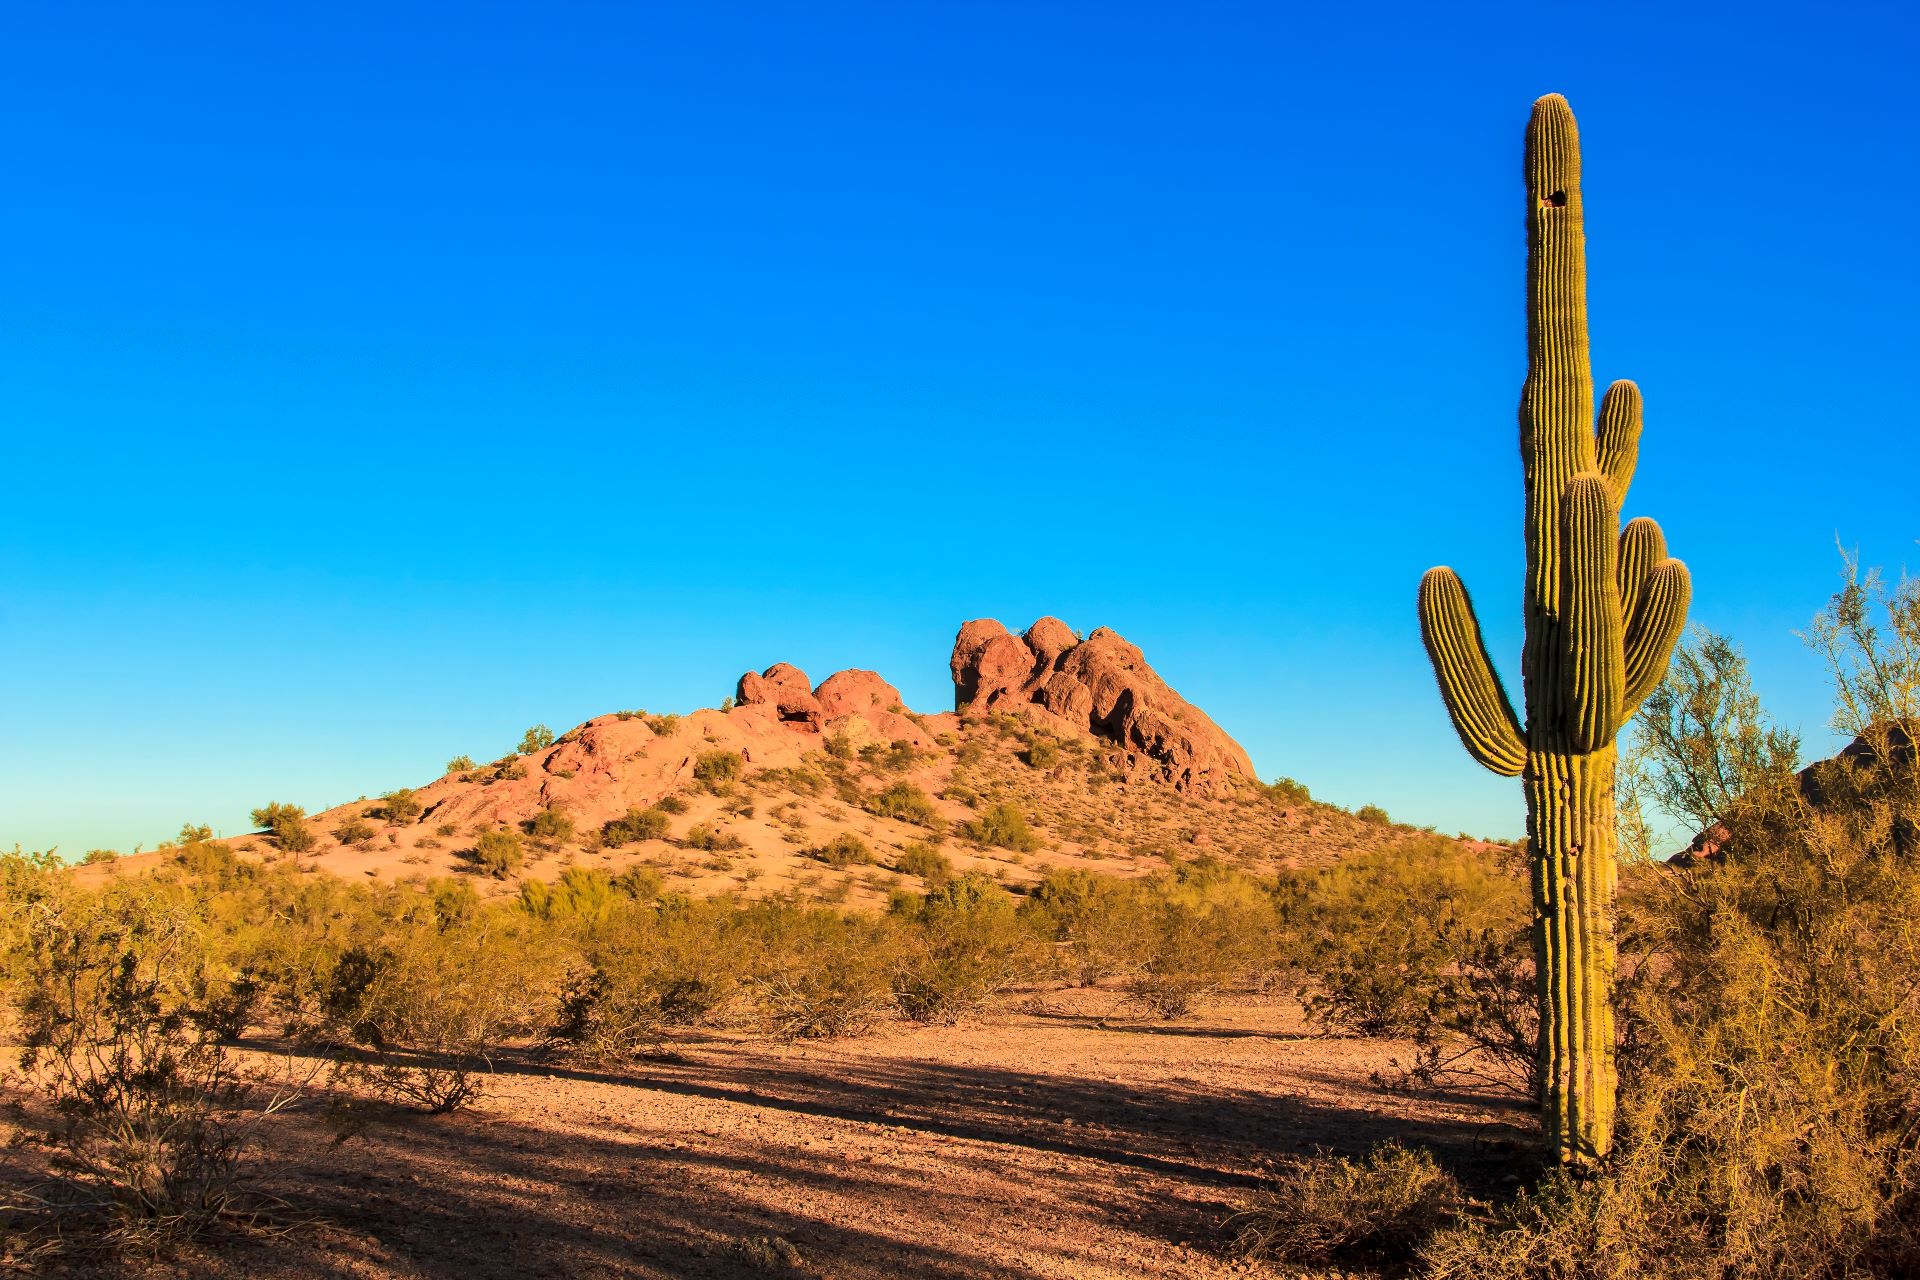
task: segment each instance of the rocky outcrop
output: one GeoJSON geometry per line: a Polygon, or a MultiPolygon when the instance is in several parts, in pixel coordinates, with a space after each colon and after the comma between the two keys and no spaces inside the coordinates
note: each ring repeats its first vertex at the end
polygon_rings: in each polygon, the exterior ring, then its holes
{"type": "Polygon", "coordinates": [[[836,673],[823,682],[815,692],[831,732],[845,733],[858,746],[873,742],[884,744],[903,740],[922,748],[932,745],[932,738],[908,713],[899,691],[875,672],[851,669],[836,673]]]}
{"type": "Polygon", "coordinates": [[[741,707],[762,704],[772,705],[781,722],[804,731],[820,732],[825,718],[820,702],[811,689],[811,684],[805,673],[793,665],[781,661],[759,673],[748,672],[741,676],[737,686],[736,703],[741,707]]]}
{"type": "Polygon", "coordinates": [[[1256,776],[1246,751],[1197,708],[1178,695],[1149,665],[1139,649],[1108,628],[1099,628],[1083,641],[1059,619],[1042,618],[1018,638],[996,621],[984,619],[962,625],[950,661],[957,711],[1013,711],[1052,727],[1088,734],[1122,748],[1130,771],[1152,774],[1183,790],[1221,791],[1256,776]]]}

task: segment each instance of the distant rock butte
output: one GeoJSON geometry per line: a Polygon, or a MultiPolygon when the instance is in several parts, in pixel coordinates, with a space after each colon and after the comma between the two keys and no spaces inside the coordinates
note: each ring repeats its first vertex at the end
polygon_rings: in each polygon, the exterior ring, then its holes
{"type": "Polygon", "coordinates": [[[1009,711],[1051,728],[1089,734],[1125,750],[1130,771],[1154,774],[1178,789],[1217,792],[1257,776],[1245,750],[1206,715],[1174,691],[1146,661],[1140,650],[1109,628],[1099,628],[1083,641],[1059,619],[1048,617],[1037,621],[1019,638],[995,620],[983,619],[966,622],[958,633],[950,662],[957,712],[1009,711]]]}

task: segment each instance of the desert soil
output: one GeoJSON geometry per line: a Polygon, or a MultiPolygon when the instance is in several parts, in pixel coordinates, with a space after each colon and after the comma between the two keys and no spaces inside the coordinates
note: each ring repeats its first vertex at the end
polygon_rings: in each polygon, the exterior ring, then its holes
{"type": "Polygon", "coordinates": [[[1214,1277],[1262,1274],[1230,1253],[1231,1217],[1276,1161],[1322,1149],[1357,1154],[1388,1137],[1429,1145],[1472,1185],[1490,1191],[1526,1162],[1526,1117],[1496,1093],[1417,1097],[1383,1090],[1369,1079],[1405,1046],[1317,1034],[1287,996],[1228,996],[1175,1023],[1136,1019],[1119,993],[1081,989],[1023,993],[960,1027],[895,1026],[861,1039],[788,1045],[710,1036],[675,1043],[661,1057],[612,1068],[582,1068],[529,1055],[501,1061],[476,1106],[446,1118],[388,1111],[342,1142],[314,1108],[277,1118],[261,1158],[260,1190],[283,1199],[298,1226],[283,1235],[243,1237],[135,1274],[223,1277],[831,1277],[837,1280],[986,1277],[1214,1277]]]}

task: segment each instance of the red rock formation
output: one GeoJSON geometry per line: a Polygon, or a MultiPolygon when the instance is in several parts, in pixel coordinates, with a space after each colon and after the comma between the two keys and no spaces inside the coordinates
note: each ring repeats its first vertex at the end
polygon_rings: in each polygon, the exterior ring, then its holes
{"type": "Polygon", "coordinates": [[[851,669],[836,673],[822,682],[815,693],[830,731],[846,733],[860,746],[870,741],[883,743],[904,740],[923,748],[932,745],[932,737],[908,715],[900,692],[875,672],[851,669]]]}
{"type": "Polygon", "coordinates": [[[825,716],[805,673],[793,665],[782,662],[769,667],[762,673],[749,672],[741,676],[737,686],[736,701],[739,706],[766,704],[773,706],[781,722],[799,730],[817,732],[821,730],[825,716]]]}
{"type": "Polygon", "coordinates": [[[1019,639],[994,620],[966,622],[958,634],[950,664],[957,710],[1014,711],[1047,725],[1090,734],[1122,747],[1131,769],[1154,774],[1181,789],[1225,790],[1237,779],[1255,779],[1254,768],[1244,749],[1205,715],[1172,690],[1147,663],[1140,650],[1109,629],[1099,628],[1083,642],[1057,618],[1041,618],[1019,639]]]}

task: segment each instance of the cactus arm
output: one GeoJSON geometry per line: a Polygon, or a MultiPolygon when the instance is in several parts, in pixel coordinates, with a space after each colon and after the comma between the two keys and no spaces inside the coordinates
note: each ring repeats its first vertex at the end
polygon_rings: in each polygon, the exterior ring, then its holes
{"type": "Polygon", "coordinates": [[[1616,505],[1624,504],[1636,465],[1642,425],[1643,405],[1641,393],[1635,383],[1625,379],[1613,382],[1602,397],[1596,440],[1596,459],[1599,470],[1607,477],[1616,505]]]}
{"type": "Polygon", "coordinates": [[[1646,517],[1639,517],[1628,523],[1620,538],[1618,561],[1619,590],[1623,615],[1631,622],[1653,568],[1668,557],[1664,536],[1656,521],[1646,517]]]}
{"type": "Polygon", "coordinates": [[[1422,637],[1452,723],[1469,754],[1484,767],[1503,776],[1518,776],[1525,764],[1527,753],[1523,735],[1510,701],[1489,659],[1471,601],[1459,577],[1446,567],[1431,569],[1422,580],[1418,599],[1422,637]]]}
{"type": "Polygon", "coordinates": [[[1562,555],[1563,565],[1560,672],[1566,729],[1575,750],[1593,751],[1609,743],[1618,731],[1624,686],[1623,631],[1616,567],[1617,515],[1607,479],[1595,471],[1576,476],[1563,495],[1562,555]]]}
{"type": "Polygon", "coordinates": [[[1644,590],[1627,629],[1624,653],[1625,679],[1622,718],[1629,717],[1662,678],[1683,628],[1691,594],[1690,575],[1683,561],[1667,557],[1656,564],[1646,578],[1644,590]]]}

